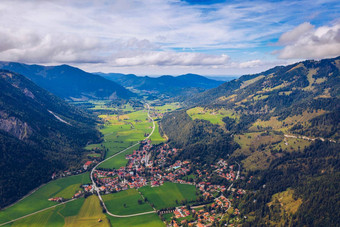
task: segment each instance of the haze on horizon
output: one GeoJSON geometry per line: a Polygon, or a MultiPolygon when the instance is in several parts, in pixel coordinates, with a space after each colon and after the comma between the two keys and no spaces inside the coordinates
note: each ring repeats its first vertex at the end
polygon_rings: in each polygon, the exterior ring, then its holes
{"type": "Polygon", "coordinates": [[[277,65],[283,65],[306,59],[317,59],[340,56],[340,2],[335,0],[299,1],[229,1],[216,0],[212,1],[148,0],[137,0],[133,1],[119,0],[115,1],[63,0],[44,1],[38,0],[27,1],[21,0],[1,0],[0,5],[0,32],[0,60],[48,65],[69,64],[91,72],[99,71],[103,72],[132,73],[139,75],[154,75],[195,73],[205,75],[238,75],[263,71],[277,65]]]}

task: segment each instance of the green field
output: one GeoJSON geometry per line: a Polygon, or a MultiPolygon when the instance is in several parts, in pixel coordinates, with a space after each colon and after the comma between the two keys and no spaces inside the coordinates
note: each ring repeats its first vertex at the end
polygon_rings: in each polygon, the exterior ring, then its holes
{"type": "Polygon", "coordinates": [[[102,207],[100,206],[99,199],[97,196],[92,195],[86,199],[79,212],[74,216],[70,216],[65,218],[65,226],[79,227],[79,226],[83,227],[88,226],[110,226],[109,222],[105,215],[102,211],[102,207]],[[100,222],[97,220],[101,219],[102,221],[100,222]]]}
{"type": "Polygon", "coordinates": [[[84,202],[84,198],[81,198],[66,204],[61,205],[31,216],[17,221],[15,222],[11,225],[9,225],[13,227],[18,226],[64,226],[65,224],[65,218],[69,216],[72,216],[77,215],[81,208],[84,202]]]}
{"type": "Polygon", "coordinates": [[[150,141],[151,139],[152,144],[158,144],[162,143],[166,141],[166,139],[165,139],[160,135],[159,130],[159,126],[158,122],[155,122],[155,130],[152,136],[150,136],[150,141]]]}
{"type": "Polygon", "coordinates": [[[192,185],[172,183],[170,182],[165,182],[162,186],[156,187],[146,186],[139,189],[139,190],[150,203],[154,205],[156,209],[160,209],[170,207],[175,207],[180,205],[181,201],[187,200],[188,201],[193,201],[197,198],[195,186],[192,185]]]}
{"type": "Polygon", "coordinates": [[[88,172],[83,174],[67,177],[52,181],[47,184],[43,186],[31,195],[21,201],[10,207],[4,210],[0,211],[0,223],[12,220],[34,212],[57,204],[59,203],[48,201],[48,199],[57,195],[61,196],[65,196],[65,198],[71,198],[74,193],[74,190],[79,188],[80,184],[89,183],[90,181],[88,172]]]}
{"type": "MultiPolygon", "coordinates": [[[[152,131],[152,122],[148,118],[146,110],[142,110],[123,115],[103,115],[99,116],[105,121],[104,127],[100,130],[104,135],[104,142],[101,144],[93,144],[88,146],[87,149],[91,149],[95,147],[100,147],[101,145],[108,149],[108,151],[106,154],[106,158],[111,156],[132,145],[144,139],[146,135],[152,131]]],[[[136,146],[119,155],[118,156],[103,163],[98,167],[101,168],[117,169],[127,164],[127,160],[125,159],[125,155],[131,153],[134,149],[138,149],[138,144],[136,146]]],[[[157,144],[166,141],[161,136],[159,132],[158,124],[156,124],[155,130],[151,138],[153,144],[157,144]]]]}
{"type": "Polygon", "coordinates": [[[8,226],[16,227],[17,226],[56,226],[54,227],[71,226],[75,227],[82,226],[110,226],[107,218],[102,212],[102,208],[100,205],[98,197],[93,195],[85,199],[81,198],[66,204],[61,205],[17,221],[8,226]],[[99,218],[103,221],[98,222],[99,218]]]}
{"type": "Polygon", "coordinates": [[[213,124],[224,125],[224,122],[221,120],[226,117],[237,119],[238,118],[236,114],[232,111],[231,110],[219,109],[214,110],[212,109],[208,109],[201,107],[197,107],[187,110],[187,113],[193,120],[198,119],[210,121],[213,124]]]}
{"type": "Polygon", "coordinates": [[[162,106],[153,106],[151,107],[157,111],[164,112],[162,113],[175,110],[181,107],[180,103],[176,102],[172,103],[166,104],[162,106]]]}
{"type": "Polygon", "coordinates": [[[140,213],[141,213],[154,210],[151,207],[148,203],[144,202],[141,196],[136,189],[131,189],[127,190],[112,194],[109,194],[102,196],[107,208],[111,213],[121,215],[140,213]],[[139,205],[138,200],[142,201],[141,205],[140,203],[139,205]]]}
{"type": "Polygon", "coordinates": [[[139,216],[124,218],[117,218],[107,215],[108,220],[109,219],[112,226],[115,227],[119,226],[120,227],[164,227],[165,225],[160,219],[157,214],[146,214],[148,215],[143,215],[139,216]]]}

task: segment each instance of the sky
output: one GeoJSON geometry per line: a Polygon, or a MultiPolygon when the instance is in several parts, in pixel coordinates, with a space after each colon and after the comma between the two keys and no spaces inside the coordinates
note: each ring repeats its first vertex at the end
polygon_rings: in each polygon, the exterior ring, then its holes
{"type": "Polygon", "coordinates": [[[203,75],[240,75],[260,72],[278,65],[285,65],[307,59],[319,59],[340,56],[340,0],[263,1],[201,0],[95,0],[0,0],[0,61],[13,61],[31,64],[53,65],[68,64],[90,72],[133,73],[139,75],[178,75],[188,73],[195,73],[203,75]]]}

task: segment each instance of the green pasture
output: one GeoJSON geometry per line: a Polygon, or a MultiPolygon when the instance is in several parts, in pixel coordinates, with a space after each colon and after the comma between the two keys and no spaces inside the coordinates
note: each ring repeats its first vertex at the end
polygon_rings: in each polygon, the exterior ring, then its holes
{"type": "Polygon", "coordinates": [[[114,227],[122,227],[120,226],[129,227],[164,227],[165,225],[160,219],[157,214],[145,214],[147,215],[143,215],[125,218],[117,218],[107,215],[107,217],[110,221],[111,225],[114,227]]]}
{"type": "Polygon", "coordinates": [[[159,209],[179,206],[181,202],[185,200],[188,201],[193,201],[197,198],[195,186],[186,184],[182,184],[166,182],[162,186],[156,187],[146,186],[139,189],[139,190],[148,201],[155,206],[156,209],[159,209]]]}
{"type": "Polygon", "coordinates": [[[143,199],[136,189],[130,189],[128,190],[122,191],[117,193],[109,194],[102,196],[103,199],[107,208],[111,213],[119,215],[123,215],[141,213],[151,211],[153,210],[151,206],[143,200],[143,199]],[[142,201],[142,203],[138,203],[138,200],[142,201]]]}
{"type": "Polygon", "coordinates": [[[198,119],[210,121],[213,124],[224,125],[224,122],[221,120],[226,117],[237,119],[238,119],[238,117],[232,110],[220,109],[209,109],[201,107],[197,107],[187,110],[187,113],[193,120],[198,119]]]}
{"type": "Polygon", "coordinates": [[[14,205],[4,210],[0,210],[0,223],[3,223],[26,215],[57,204],[59,203],[48,201],[49,198],[59,196],[65,196],[65,198],[71,198],[75,191],[81,184],[90,183],[89,174],[88,172],[83,174],[67,177],[52,181],[45,185],[40,188],[32,194],[14,205]]]}
{"type": "Polygon", "coordinates": [[[84,202],[84,198],[81,198],[66,204],[64,204],[36,214],[26,218],[19,220],[11,224],[12,227],[21,226],[55,226],[55,227],[59,226],[63,226],[65,225],[65,221],[64,221],[66,217],[77,215],[81,208],[84,202]]]}

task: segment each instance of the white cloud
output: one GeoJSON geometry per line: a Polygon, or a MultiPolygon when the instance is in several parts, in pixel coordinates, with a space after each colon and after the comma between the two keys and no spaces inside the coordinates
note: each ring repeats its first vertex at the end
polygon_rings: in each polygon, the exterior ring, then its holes
{"type": "MultiPolygon", "coordinates": [[[[274,2],[270,1],[228,1],[219,4],[197,5],[192,5],[181,0],[136,0],[132,1],[120,0],[111,1],[101,0],[96,1],[88,0],[53,0],[49,1],[39,0],[0,0],[0,60],[55,64],[64,63],[82,65],[89,69],[99,66],[112,71],[121,70],[125,67],[134,68],[138,73],[138,68],[147,70],[149,66],[163,74],[171,67],[185,68],[182,73],[196,69],[201,71],[203,66],[208,70],[217,68],[223,70],[229,67],[233,67],[244,70],[262,67],[268,59],[272,60],[276,57],[270,54],[272,46],[268,47],[268,42],[272,42],[294,25],[301,23],[306,18],[317,11],[320,18],[337,17],[339,10],[339,3],[335,0],[328,0],[327,4],[332,5],[333,14],[327,14],[328,8],[323,8],[325,1],[312,1],[307,0],[274,2]],[[256,51],[258,55],[249,56],[241,53],[256,51]]],[[[289,48],[301,42],[301,35],[308,36],[316,30],[308,22],[292,32],[282,36],[279,42],[287,47],[280,53],[280,57],[287,58],[290,54],[289,48]]],[[[332,35],[327,33],[320,35],[324,38],[332,35]]],[[[100,72],[100,67],[95,69],[100,72]]]]}
{"type": "Polygon", "coordinates": [[[260,60],[258,58],[257,60],[253,60],[239,63],[239,67],[242,68],[251,68],[260,66],[260,65],[264,63],[260,60]]]}
{"type": "Polygon", "coordinates": [[[279,38],[279,43],[285,46],[282,50],[278,51],[279,57],[283,59],[303,59],[318,58],[335,57],[340,55],[340,21],[338,21],[331,26],[322,26],[318,28],[314,26],[307,22],[302,24],[298,26],[292,30],[285,33],[279,38]]]}
{"type": "Polygon", "coordinates": [[[142,53],[138,55],[134,54],[130,56],[121,57],[117,57],[112,61],[112,65],[121,67],[132,66],[144,66],[148,65],[155,66],[153,65],[162,66],[222,66],[227,64],[229,60],[229,56],[223,54],[221,55],[211,55],[199,53],[181,52],[150,51],[148,52],[142,53]]]}

